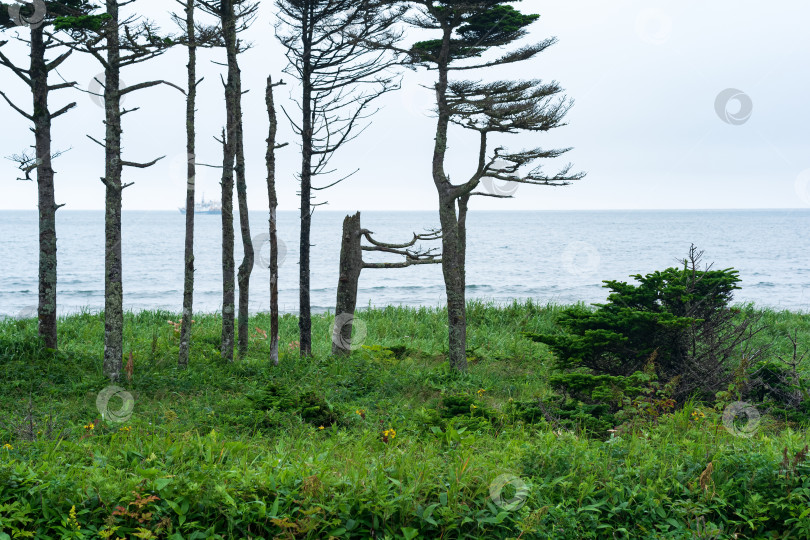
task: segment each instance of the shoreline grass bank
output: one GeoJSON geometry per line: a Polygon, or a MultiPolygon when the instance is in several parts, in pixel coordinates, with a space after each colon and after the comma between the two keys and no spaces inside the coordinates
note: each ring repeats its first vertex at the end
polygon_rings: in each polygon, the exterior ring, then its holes
{"type": "MultiPolygon", "coordinates": [[[[446,314],[438,309],[384,308],[357,312],[365,327],[364,345],[348,358],[329,357],[331,315],[313,317],[314,359],[298,359],[296,317],[282,317],[280,366],[268,365],[269,343],[257,328],[266,330],[269,318],[259,315],[251,319],[251,352],[246,359],[227,366],[220,363],[218,316],[196,315],[189,370],[177,371],[176,313],[146,312],[126,315],[125,352],[133,355],[133,378],[118,385],[133,398],[131,414],[121,423],[101,416],[96,399],[110,383],[101,376],[103,318],[81,313],[61,320],[59,353],[44,350],[38,345],[34,321],[0,321],[0,538],[315,538],[798,538],[810,536],[810,466],[800,454],[810,440],[803,428],[766,416],[751,437],[740,437],[724,428],[722,412],[694,402],[631,433],[617,433],[603,441],[543,420],[526,421],[519,406],[549,396],[548,376],[552,358],[546,346],[523,338],[522,332],[551,332],[562,306],[541,306],[527,302],[498,307],[474,302],[468,307],[470,372],[458,375],[446,366],[446,314]]],[[[790,345],[780,338],[796,329],[800,342],[810,345],[810,315],[764,310],[762,321],[770,327],[757,338],[772,345],[770,354],[786,354],[790,345]]],[[[108,403],[108,413],[126,405],[120,394],[108,403]]]]}

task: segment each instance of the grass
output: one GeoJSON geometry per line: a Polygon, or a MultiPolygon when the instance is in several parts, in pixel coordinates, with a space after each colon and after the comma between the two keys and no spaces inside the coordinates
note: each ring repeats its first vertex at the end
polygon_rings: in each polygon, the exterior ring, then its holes
{"type": "MultiPolygon", "coordinates": [[[[247,358],[226,366],[219,360],[219,319],[213,315],[196,315],[189,370],[176,369],[178,336],[169,322],[179,317],[167,312],[143,312],[126,316],[125,350],[134,358],[134,378],[119,384],[134,397],[133,415],[123,424],[101,419],[95,398],[110,383],[102,376],[103,320],[98,314],[78,314],[60,320],[60,352],[40,348],[34,321],[0,321],[0,538],[483,538],[797,538],[810,536],[810,480],[801,451],[810,441],[802,428],[766,417],[751,438],[735,436],[723,427],[722,412],[695,402],[632,433],[599,440],[545,422],[521,420],[516,404],[533,402],[552,393],[547,384],[551,355],[545,346],[522,337],[521,332],[555,331],[555,320],[562,307],[520,303],[502,306],[471,302],[468,314],[469,373],[457,374],[446,366],[446,313],[436,309],[384,308],[357,313],[368,328],[363,347],[347,358],[330,357],[331,315],[313,317],[314,358],[302,362],[297,356],[297,319],[286,315],[281,322],[281,360],[278,368],[268,364],[269,344],[255,328],[269,329],[269,318],[260,314],[251,320],[251,351],[247,358]]],[[[768,328],[756,338],[773,345],[769,355],[789,353],[786,331],[798,330],[800,342],[810,343],[810,315],[763,311],[768,328]]],[[[109,408],[115,412],[123,402],[113,397],[109,408]]]]}

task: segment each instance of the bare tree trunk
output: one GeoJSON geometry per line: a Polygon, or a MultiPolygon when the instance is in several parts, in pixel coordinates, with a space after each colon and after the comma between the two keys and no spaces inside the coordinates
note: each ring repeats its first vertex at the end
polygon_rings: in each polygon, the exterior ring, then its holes
{"type": "Polygon", "coordinates": [[[394,269],[426,264],[441,264],[442,260],[434,252],[436,248],[424,249],[415,246],[418,241],[431,241],[439,238],[437,231],[421,234],[414,233],[413,239],[409,242],[396,244],[382,242],[373,238],[372,232],[362,228],[360,212],[344,218],[340,261],[340,265],[335,312],[335,321],[332,333],[332,355],[348,356],[357,347],[352,345],[352,333],[357,300],[359,278],[363,269],[394,269]],[[364,262],[363,251],[369,251],[397,255],[405,258],[400,262],[364,262]],[[364,236],[370,245],[361,244],[364,236]]]}
{"type": "Polygon", "coordinates": [[[440,210],[440,221],[442,229],[442,267],[446,289],[449,332],[449,362],[452,367],[460,371],[467,371],[466,351],[466,318],[465,241],[464,219],[466,215],[466,201],[459,201],[459,216],[456,211],[456,198],[451,192],[451,187],[444,168],[451,112],[446,97],[449,84],[448,69],[452,28],[445,28],[439,62],[439,79],[436,85],[438,116],[433,162],[433,177],[439,194],[440,210]]]}
{"type": "Polygon", "coordinates": [[[48,106],[49,89],[48,82],[48,70],[45,58],[44,27],[32,27],[30,44],[31,54],[30,75],[33,100],[33,119],[34,125],[38,191],[39,225],[39,276],[38,307],[39,333],[47,348],[57,349],[57,300],[56,296],[57,272],[56,206],[54,188],[54,172],[52,168],[51,135],[51,118],[48,106]]]}
{"type": "Polygon", "coordinates": [[[228,60],[228,76],[225,90],[226,100],[226,120],[227,128],[223,135],[222,217],[222,248],[223,290],[221,358],[227,362],[233,362],[235,319],[235,285],[234,234],[233,213],[234,167],[237,149],[237,136],[236,132],[237,116],[236,100],[240,98],[238,94],[238,82],[234,66],[237,46],[236,39],[236,23],[232,0],[223,0],[221,7],[222,30],[226,45],[228,60]]]}
{"type": "Polygon", "coordinates": [[[249,344],[249,295],[250,277],[253,269],[255,258],[254,249],[251,236],[247,198],[245,157],[244,152],[242,103],[242,85],[241,72],[238,61],[238,47],[236,21],[234,17],[233,34],[232,39],[225,40],[229,49],[228,56],[229,73],[233,73],[234,85],[232,98],[235,124],[231,127],[235,136],[235,159],[236,185],[240,218],[240,229],[243,247],[243,259],[238,270],[239,301],[238,332],[238,352],[240,360],[245,358],[248,352],[249,344]]]}
{"type": "MultiPolygon", "coordinates": [[[[241,106],[241,74],[237,63],[235,67],[238,89],[235,106],[236,110],[236,184],[240,217],[240,227],[244,253],[242,262],[238,270],[239,300],[238,335],[238,350],[240,359],[245,358],[248,352],[249,342],[249,292],[250,278],[255,259],[254,249],[251,236],[247,201],[243,136],[243,122],[241,106]]],[[[233,62],[237,61],[235,54],[233,62]]]]}
{"type": "Polygon", "coordinates": [[[105,85],[104,94],[106,131],[105,148],[105,175],[104,182],[106,187],[105,208],[105,342],[103,368],[104,375],[115,381],[119,380],[123,361],[123,297],[122,274],[122,235],[121,218],[123,186],[122,179],[121,139],[120,82],[119,6],[117,0],[107,0],[108,29],[106,37],[107,47],[107,63],[105,71],[105,85]]]}
{"type": "Polygon", "coordinates": [[[191,333],[193,306],[194,272],[194,237],[195,205],[196,149],[195,138],[196,134],[195,121],[197,87],[196,70],[196,39],[194,19],[195,0],[188,0],[185,8],[189,58],[187,67],[188,77],[188,88],[186,114],[187,154],[187,184],[184,271],[183,315],[180,336],[178,367],[184,368],[188,365],[191,333]]]}
{"type": "Polygon", "coordinates": [[[277,226],[277,210],[278,202],[275,184],[276,180],[276,163],[275,150],[280,146],[276,143],[278,123],[274,101],[272,77],[268,77],[266,93],[266,101],[269,119],[269,133],[266,159],[268,175],[267,179],[269,204],[270,266],[270,297],[271,319],[271,361],[277,366],[279,362],[279,316],[278,293],[278,249],[277,226]]]}
{"type": "Polygon", "coordinates": [[[466,292],[464,258],[464,232],[456,214],[455,199],[441,202],[440,209],[440,217],[443,235],[442,254],[442,267],[446,291],[447,301],[449,337],[449,362],[452,367],[463,372],[467,369],[466,350],[466,292]]]}
{"type": "Polygon", "coordinates": [[[332,338],[332,354],[347,356],[351,350],[352,322],[356,307],[358,284],[363,265],[361,241],[361,230],[360,211],[352,216],[348,216],[344,219],[340,263],[340,269],[335,312],[335,325],[332,338]]]}
{"type": "MultiPolygon", "coordinates": [[[[233,208],[233,194],[234,182],[232,145],[226,140],[223,144],[223,175],[221,184],[222,188],[222,253],[223,287],[222,325],[221,342],[221,358],[227,362],[233,362],[235,321],[235,276],[233,208]]],[[[227,135],[223,129],[223,139],[227,139],[227,135]]]]}
{"type": "MultiPolygon", "coordinates": [[[[304,358],[312,356],[311,315],[310,272],[311,205],[312,158],[313,154],[312,93],[311,68],[310,64],[312,43],[309,39],[303,39],[304,46],[302,84],[302,156],[300,226],[299,297],[299,308],[300,356],[304,358]]],[[[309,31],[309,22],[305,21],[303,26],[305,36],[309,31]]]]}

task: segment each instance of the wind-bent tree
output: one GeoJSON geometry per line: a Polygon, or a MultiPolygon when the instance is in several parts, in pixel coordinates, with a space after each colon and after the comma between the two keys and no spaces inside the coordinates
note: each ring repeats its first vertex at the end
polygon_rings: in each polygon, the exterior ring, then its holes
{"type": "Polygon", "coordinates": [[[226,49],[227,65],[227,80],[225,84],[226,126],[223,141],[222,212],[223,243],[222,247],[223,293],[221,351],[222,360],[233,362],[235,313],[233,202],[234,176],[235,176],[240,216],[240,228],[244,250],[243,259],[238,271],[239,295],[239,353],[240,359],[247,354],[249,334],[249,279],[254,263],[254,251],[250,231],[247,201],[242,119],[242,91],[241,72],[238,61],[238,54],[248,48],[238,38],[239,34],[250,27],[258,9],[258,4],[239,0],[224,0],[216,2],[201,0],[200,5],[208,12],[219,17],[222,38],[226,49]]]}
{"type": "Polygon", "coordinates": [[[570,172],[570,164],[551,176],[545,174],[536,162],[541,159],[558,157],[570,149],[547,150],[540,148],[511,152],[500,146],[490,151],[491,135],[544,132],[563,125],[563,118],[573,103],[561,95],[562,90],[556,82],[546,83],[538,80],[482,82],[465,80],[450,81],[453,72],[487,69],[532,59],[557,41],[553,38],[521,47],[490,57],[488,53],[507,47],[526,35],[526,27],[538,19],[540,15],[524,15],[503,0],[407,0],[407,4],[415,8],[416,14],[408,20],[418,28],[436,32],[437,38],[415,43],[409,51],[413,65],[438,72],[435,85],[437,122],[432,164],[432,176],[438,193],[443,244],[442,251],[443,271],[446,289],[449,325],[449,362],[456,370],[466,370],[466,315],[465,292],[466,222],[469,199],[475,195],[510,198],[494,190],[476,191],[485,179],[537,185],[560,186],[582,178],[583,174],[570,172]],[[474,158],[478,165],[471,177],[461,184],[452,184],[445,166],[450,123],[477,132],[480,143],[474,158]]]}
{"type": "MultiPolygon", "coordinates": [[[[63,205],[57,205],[55,199],[54,172],[51,159],[60,153],[53,153],[51,133],[52,120],[64,114],[74,107],[77,103],[70,103],[55,111],[51,111],[49,101],[51,91],[72,87],[74,83],[49,84],[49,77],[72,53],[68,48],[51,61],[47,59],[48,52],[61,45],[47,35],[56,17],[68,15],[82,15],[89,16],[93,9],[85,0],[64,0],[56,2],[39,2],[32,5],[9,4],[0,2],[0,30],[30,26],[30,37],[27,41],[19,32],[15,37],[28,45],[30,61],[27,68],[15,63],[0,50],[0,66],[6,67],[28,87],[33,100],[31,113],[27,113],[23,108],[13,103],[0,88],[0,96],[16,111],[33,124],[34,140],[34,155],[24,152],[15,159],[29,181],[31,172],[36,171],[38,191],[39,249],[38,276],[38,332],[46,347],[56,349],[58,345],[57,334],[57,252],[56,211],[63,205]]],[[[7,42],[0,40],[0,48],[7,42]]]]}
{"type": "Polygon", "coordinates": [[[196,109],[197,87],[203,81],[197,79],[197,48],[202,47],[209,47],[220,44],[221,39],[217,27],[201,26],[195,22],[196,0],[175,0],[184,8],[185,18],[174,14],[172,18],[182,29],[184,34],[178,41],[188,49],[186,104],[186,131],[187,177],[184,271],[183,313],[181,325],[178,366],[182,368],[188,366],[193,308],[194,266],[195,179],[196,175],[196,109]]]}
{"type": "Polygon", "coordinates": [[[274,87],[284,85],[283,80],[273,84],[272,77],[268,77],[266,89],[266,102],[269,120],[269,132],[267,143],[266,163],[267,167],[267,181],[269,205],[270,271],[271,338],[271,360],[277,367],[279,360],[278,356],[279,336],[278,277],[279,260],[277,229],[277,208],[278,204],[276,188],[276,160],[275,151],[287,145],[287,143],[277,143],[277,132],[278,126],[277,113],[274,101],[274,87]]]}
{"type": "Polygon", "coordinates": [[[389,70],[399,60],[390,47],[373,48],[366,44],[394,45],[401,37],[401,32],[394,29],[403,12],[389,0],[276,0],[279,13],[276,34],[285,49],[289,64],[285,72],[296,78],[301,86],[301,94],[296,103],[300,110],[300,120],[295,120],[283,109],[296,135],[301,137],[302,161],[300,176],[300,243],[299,278],[300,282],[299,309],[300,353],[303,358],[312,354],[310,287],[310,236],[313,208],[326,203],[313,203],[313,191],[324,190],[346,179],[353,173],[321,186],[312,186],[313,177],[335,173],[328,165],[334,154],[362,130],[361,123],[373,113],[369,108],[376,98],[399,87],[395,76],[389,70]]]}
{"type": "Polygon", "coordinates": [[[87,135],[105,150],[105,173],[101,180],[105,187],[105,327],[103,373],[113,381],[118,381],[123,365],[123,302],[121,216],[123,190],[133,184],[122,181],[124,167],[149,168],[163,157],[144,163],[122,160],[122,116],[138,109],[121,109],[121,99],[128,94],[162,84],[172,84],[162,80],[148,81],[121,88],[121,70],[149,61],[164,53],[173,42],[170,38],[157,36],[158,29],[153,23],[133,15],[121,17],[120,7],[132,5],[133,0],[104,0],[105,11],[97,17],[65,17],[57,20],[55,28],[70,31],[75,41],[69,44],[74,49],[90,55],[100,63],[104,71],[104,81],[97,80],[103,87],[106,132],[104,142],[87,135]]]}
{"type": "Polygon", "coordinates": [[[440,254],[435,253],[435,248],[423,249],[412,249],[418,241],[430,241],[439,239],[441,235],[437,230],[422,234],[414,233],[412,241],[400,244],[390,244],[377,241],[372,236],[373,232],[362,228],[360,220],[360,211],[353,215],[349,215],[344,219],[340,263],[340,268],[335,311],[336,318],[332,336],[332,355],[348,355],[352,349],[351,340],[353,322],[356,305],[359,279],[362,269],[383,269],[404,268],[416,265],[431,264],[441,264],[440,254]],[[364,262],[363,251],[388,253],[404,257],[401,262],[364,262]],[[370,245],[362,245],[364,237],[370,245]]]}

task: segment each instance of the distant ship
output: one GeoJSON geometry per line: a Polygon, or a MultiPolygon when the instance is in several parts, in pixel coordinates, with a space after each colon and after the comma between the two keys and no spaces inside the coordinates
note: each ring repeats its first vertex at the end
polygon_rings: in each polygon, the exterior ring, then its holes
{"type": "MultiPolygon", "coordinates": [[[[222,211],[220,202],[210,201],[206,201],[203,194],[202,202],[195,204],[194,210],[195,214],[214,214],[221,215],[222,211]]],[[[179,207],[179,211],[184,215],[186,214],[186,207],[179,207]]]]}

